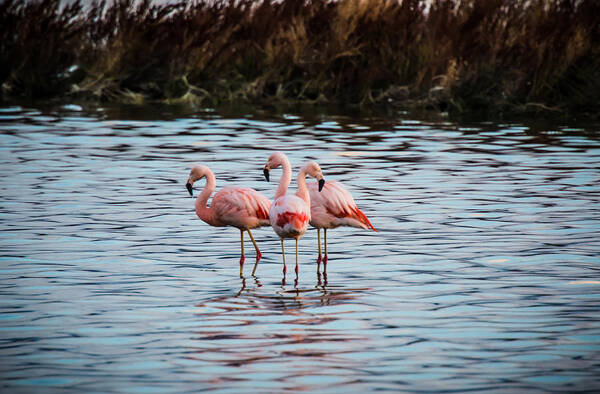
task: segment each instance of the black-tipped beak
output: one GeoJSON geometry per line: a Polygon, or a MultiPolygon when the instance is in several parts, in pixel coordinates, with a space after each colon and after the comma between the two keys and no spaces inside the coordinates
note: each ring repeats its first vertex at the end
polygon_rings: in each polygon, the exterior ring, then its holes
{"type": "Polygon", "coordinates": [[[186,187],[190,195],[193,196],[193,193],[192,184],[188,182],[187,184],[186,182],[186,187]]]}
{"type": "Polygon", "coordinates": [[[318,191],[321,192],[325,184],[325,180],[324,179],[320,179],[318,182],[318,191]]]}
{"type": "Polygon", "coordinates": [[[266,180],[268,183],[270,180],[269,173],[269,169],[265,168],[264,168],[263,172],[266,180]]]}

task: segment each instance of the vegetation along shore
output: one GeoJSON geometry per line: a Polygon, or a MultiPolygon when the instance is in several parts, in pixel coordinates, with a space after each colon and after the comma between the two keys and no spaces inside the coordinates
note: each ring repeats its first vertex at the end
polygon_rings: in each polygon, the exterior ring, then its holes
{"type": "Polygon", "coordinates": [[[238,101],[265,103],[289,102],[314,103],[338,103],[361,106],[387,105],[402,108],[429,108],[451,112],[490,111],[583,114],[598,116],[600,99],[600,2],[596,0],[512,0],[418,1],[350,0],[266,1],[234,0],[164,3],[134,0],[77,2],[2,0],[0,4],[0,80],[3,100],[66,98],[134,103],[154,101],[209,106],[238,101]]]}

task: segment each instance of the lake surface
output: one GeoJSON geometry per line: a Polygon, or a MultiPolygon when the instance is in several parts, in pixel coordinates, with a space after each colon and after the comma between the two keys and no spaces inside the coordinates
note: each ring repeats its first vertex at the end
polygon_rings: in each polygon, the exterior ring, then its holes
{"type": "Polygon", "coordinates": [[[153,393],[209,390],[219,392],[278,392],[289,390],[316,392],[419,391],[571,392],[600,390],[600,127],[547,121],[544,125],[521,122],[455,122],[442,117],[426,120],[403,115],[379,117],[253,112],[239,114],[207,110],[190,113],[167,108],[84,108],[67,104],[53,108],[4,107],[0,109],[0,358],[0,387],[6,392],[100,392],[153,393]],[[326,277],[316,274],[316,231],[311,228],[300,241],[300,273],[295,282],[293,241],[286,242],[288,271],[284,285],[279,241],[269,227],[252,231],[264,255],[255,277],[250,275],[255,251],[247,241],[245,278],[239,278],[239,231],[233,228],[212,228],[197,218],[185,185],[192,163],[207,163],[217,176],[217,189],[229,184],[252,187],[273,198],[281,170],[273,170],[268,184],[261,171],[271,151],[286,151],[296,171],[307,159],[319,161],[326,179],[343,181],[379,233],[344,227],[328,232],[329,263],[326,277]]]}

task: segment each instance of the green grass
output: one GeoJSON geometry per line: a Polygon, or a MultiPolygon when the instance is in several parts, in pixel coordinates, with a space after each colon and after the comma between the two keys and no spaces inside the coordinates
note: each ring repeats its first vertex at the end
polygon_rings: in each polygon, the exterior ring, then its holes
{"type": "Polygon", "coordinates": [[[600,99],[600,3],[596,0],[548,0],[382,1],[371,0],[323,1],[274,1],[226,0],[209,2],[158,4],[147,1],[98,1],[87,7],[77,2],[62,9],[55,0],[32,1],[4,0],[0,1],[0,81],[4,99],[22,98],[37,99],[72,97],[81,99],[141,103],[149,101],[211,105],[235,101],[261,102],[339,103],[364,106],[422,107],[455,112],[483,111],[552,112],[598,114],[600,99]]]}

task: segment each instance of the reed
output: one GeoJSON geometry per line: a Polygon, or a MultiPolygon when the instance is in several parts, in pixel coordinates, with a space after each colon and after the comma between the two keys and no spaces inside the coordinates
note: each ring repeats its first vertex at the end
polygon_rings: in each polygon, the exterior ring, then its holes
{"type": "Polygon", "coordinates": [[[596,0],[403,0],[279,1],[223,0],[188,3],[155,4],[148,0],[97,1],[86,7],[80,1],[61,7],[55,0],[2,0],[0,7],[0,78],[4,98],[24,97],[37,98],[73,96],[96,100],[139,102],[153,100],[211,105],[230,101],[266,102],[345,103],[365,106],[382,104],[404,107],[423,107],[454,111],[556,111],[597,114],[600,101],[600,28],[596,16],[600,14],[600,3],[596,0]]]}

